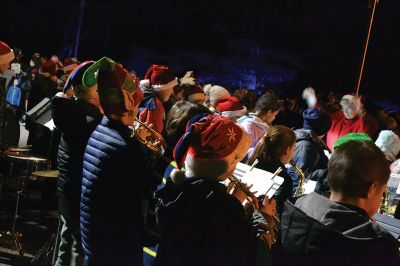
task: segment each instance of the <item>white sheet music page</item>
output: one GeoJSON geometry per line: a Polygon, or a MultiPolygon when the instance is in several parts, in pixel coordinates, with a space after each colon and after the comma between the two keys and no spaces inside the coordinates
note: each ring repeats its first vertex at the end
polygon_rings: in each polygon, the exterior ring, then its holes
{"type": "Polygon", "coordinates": [[[272,197],[285,179],[279,176],[275,176],[272,180],[273,173],[263,170],[254,167],[250,172],[251,166],[239,162],[233,174],[244,183],[248,185],[252,185],[251,191],[254,192],[256,196],[266,195],[270,198],[272,197]]]}

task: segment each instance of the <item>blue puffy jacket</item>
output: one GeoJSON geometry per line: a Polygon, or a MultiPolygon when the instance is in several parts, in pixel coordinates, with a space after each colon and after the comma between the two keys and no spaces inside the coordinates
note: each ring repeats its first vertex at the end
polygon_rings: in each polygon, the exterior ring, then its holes
{"type": "Polygon", "coordinates": [[[142,265],[142,255],[144,220],[144,200],[148,195],[149,188],[153,185],[150,172],[153,167],[154,161],[149,159],[149,152],[142,144],[132,137],[130,129],[121,123],[104,117],[91,136],[86,147],[83,164],[83,174],[81,198],[81,214],[80,218],[83,247],[88,265],[142,265]]]}

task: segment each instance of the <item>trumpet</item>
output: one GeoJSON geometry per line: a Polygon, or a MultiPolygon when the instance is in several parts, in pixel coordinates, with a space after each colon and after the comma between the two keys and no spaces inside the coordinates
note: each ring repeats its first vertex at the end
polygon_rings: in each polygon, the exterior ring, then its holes
{"type": "Polygon", "coordinates": [[[158,155],[162,155],[164,153],[165,147],[165,141],[161,134],[160,134],[146,124],[140,121],[139,119],[135,118],[135,121],[141,126],[145,128],[150,132],[152,136],[146,138],[147,139],[142,139],[137,135],[136,134],[136,138],[149,149],[153,152],[158,155]]]}
{"type": "MultiPolygon", "coordinates": [[[[262,204],[263,197],[262,195],[260,199],[252,192],[250,190],[247,186],[247,185],[240,181],[236,176],[232,175],[231,176],[227,178],[231,181],[228,185],[227,188],[227,192],[232,191],[236,188],[240,189],[247,197],[248,202],[252,205],[253,208],[259,210],[259,206],[263,205],[262,204]]],[[[278,218],[274,215],[271,216],[273,225],[272,226],[272,244],[274,244],[277,242],[280,230],[280,222],[278,218]]]]}

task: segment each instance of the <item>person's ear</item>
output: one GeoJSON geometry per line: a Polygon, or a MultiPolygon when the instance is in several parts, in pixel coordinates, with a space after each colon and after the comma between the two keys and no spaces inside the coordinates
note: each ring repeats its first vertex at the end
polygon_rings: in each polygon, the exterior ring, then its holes
{"type": "Polygon", "coordinates": [[[369,198],[373,195],[375,195],[377,190],[380,189],[380,185],[376,182],[373,182],[370,186],[368,190],[368,193],[367,198],[369,198]]]}
{"type": "Polygon", "coordinates": [[[133,95],[127,92],[123,91],[124,102],[124,106],[127,111],[133,110],[135,106],[134,99],[133,100],[133,95]]]}

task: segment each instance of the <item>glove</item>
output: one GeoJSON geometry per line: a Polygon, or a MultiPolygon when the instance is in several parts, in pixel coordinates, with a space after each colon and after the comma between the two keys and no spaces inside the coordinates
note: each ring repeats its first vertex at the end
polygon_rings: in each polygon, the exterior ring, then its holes
{"type": "Polygon", "coordinates": [[[194,75],[194,72],[192,71],[187,71],[184,76],[180,80],[180,84],[183,85],[195,85],[197,81],[197,80],[194,75]]]}
{"type": "Polygon", "coordinates": [[[302,98],[306,101],[309,108],[314,108],[317,102],[317,99],[315,94],[315,90],[311,87],[308,87],[303,90],[302,98]]]}

